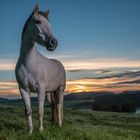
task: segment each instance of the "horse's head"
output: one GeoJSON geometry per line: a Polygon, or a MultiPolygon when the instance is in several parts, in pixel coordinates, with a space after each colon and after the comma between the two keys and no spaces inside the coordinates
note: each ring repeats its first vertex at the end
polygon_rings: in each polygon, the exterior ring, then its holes
{"type": "Polygon", "coordinates": [[[49,10],[44,12],[40,11],[39,12],[39,8],[37,4],[34,8],[33,13],[32,13],[30,21],[28,25],[28,31],[29,35],[33,40],[41,45],[45,46],[46,47],[48,51],[54,51],[58,44],[58,42],[54,35],[53,34],[51,30],[51,27],[49,22],[48,19],[49,10]]]}

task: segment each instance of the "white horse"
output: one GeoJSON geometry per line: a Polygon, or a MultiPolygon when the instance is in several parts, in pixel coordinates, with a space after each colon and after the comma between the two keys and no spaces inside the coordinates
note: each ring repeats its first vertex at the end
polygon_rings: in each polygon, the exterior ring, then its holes
{"type": "Polygon", "coordinates": [[[30,94],[31,92],[35,92],[38,94],[39,110],[39,117],[40,127],[39,129],[41,133],[43,130],[43,124],[44,106],[45,96],[47,93],[48,99],[51,103],[52,106],[53,122],[59,125],[60,126],[62,126],[63,112],[63,94],[65,87],[66,82],[65,71],[63,65],[58,61],[53,59],[49,59],[40,54],[35,48],[34,46],[35,42],[36,42],[41,45],[46,47],[48,51],[54,51],[58,44],[57,40],[54,36],[51,30],[50,25],[48,21],[48,17],[49,11],[45,12],[39,11],[39,9],[38,5],[36,5],[32,13],[26,22],[23,29],[22,36],[22,40],[21,45],[20,54],[16,67],[15,71],[16,77],[19,87],[20,93],[24,101],[25,105],[25,112],[27,116],[28,130],[31,135],[33,130],[32,117],[32,111],[31,107],[30,94]]]}

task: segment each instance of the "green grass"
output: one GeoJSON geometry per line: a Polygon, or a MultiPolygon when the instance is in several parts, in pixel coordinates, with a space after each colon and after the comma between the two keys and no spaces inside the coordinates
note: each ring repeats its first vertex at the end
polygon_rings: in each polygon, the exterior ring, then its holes
{"type": "Polygon", "coordinates": [[[0,105],[0,140],[140,140],[140,115],[132,114],[108,113],[110,112],[97,112],[89,110],[79,110],[65,109],[64,114],[64,124],[62,128],[60,128],[51,124],[51,112],[49,107],[45,107],[45,112],[44,125],[45,129],[43,133],[39,135],[38,128],[38,122],[37,107],[33,107],[33,115],[34,131],[32,136],[28,136],[26,128],[26,121],[24,113],[24,107],[21,105],[16,106],[12,105],[0,105]]]}

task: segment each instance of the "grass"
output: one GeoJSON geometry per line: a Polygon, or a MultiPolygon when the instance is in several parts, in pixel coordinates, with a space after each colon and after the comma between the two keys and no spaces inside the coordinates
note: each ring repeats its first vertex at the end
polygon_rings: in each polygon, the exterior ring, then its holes
{"type": "Polygon", "coordinates": [[[33,107],[33,115],[34,131],[32,136],[28,136],[26,128],[26,121],[24,113],[24,107],[21,105],[16,106],[14,105],[0,105],[0,140],[139,140],[140,138],[140,115],[136,114],[117,113],[101,112],[97,112],[90,110],[81,110],[65,109],[64,112],[64,124],[62,128],[60,128],[51,124],[51,112],[49,107],[45,107],[45,111],[44,126],[45,130],[41,135],[38,131],[38,122],[37,107],[33,107]]]}

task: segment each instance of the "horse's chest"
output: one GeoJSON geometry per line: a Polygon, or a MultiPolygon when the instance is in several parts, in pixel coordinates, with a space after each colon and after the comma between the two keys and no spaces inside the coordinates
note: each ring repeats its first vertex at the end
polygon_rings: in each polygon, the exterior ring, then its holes
{"type": "Polygon", "coordinates": [[[34,92],[34,90],[35,92],[37,87],[36,84],[37,86],[37,81],[38,75],[36,73],[36,71],[35,71],[30,68],[25,66],[26,65],[20,65],[22,66],[18,67],[16,71],[17,71],[16,74],[17,80],[21,87],[26,89],[27,91],[27,89],[34,92]]]}

